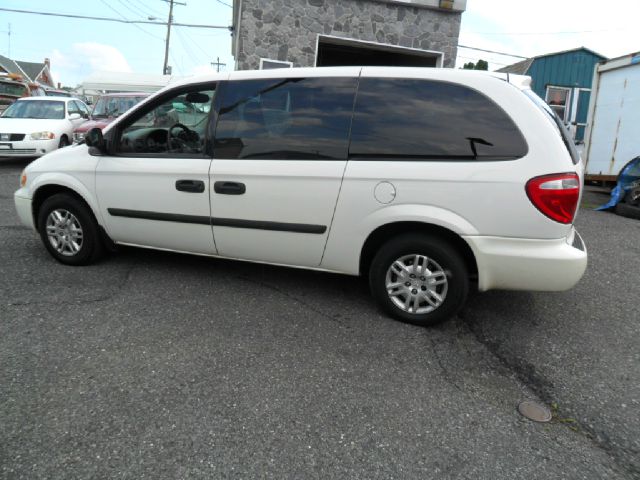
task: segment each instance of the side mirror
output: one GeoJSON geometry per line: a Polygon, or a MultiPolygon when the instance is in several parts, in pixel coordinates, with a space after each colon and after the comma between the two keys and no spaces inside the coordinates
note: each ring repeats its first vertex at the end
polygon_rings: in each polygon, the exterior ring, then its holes
{"type": "Polygon", "coordinates": [[[82,115],[79,113],[71,113],[69,116],[69,120],[76,120],[82,118],[82,115]]]}
{"type": "Polygon", "coordinates": [[[95,127],[86,132],[84,139],[87,146],[91,148],[96,148],[99,152],[104,153],[106,152],[106,147],[101,128],[95,127]]]}

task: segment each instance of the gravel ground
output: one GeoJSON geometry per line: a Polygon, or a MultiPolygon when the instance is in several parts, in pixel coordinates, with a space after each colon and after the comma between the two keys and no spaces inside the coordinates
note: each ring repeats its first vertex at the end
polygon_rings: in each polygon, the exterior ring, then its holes
{"type": "MultiPolygon", "coordinates": [[[[0,478],[13,479],[354,478],[640,479],[640,372],[638,312],[640,257],[640,222],[585,209],[577,222],[591,255],[587,275],[574,290],[562,294],[495,292],[473,295],[461,317],[437,328],[423,329],[389,320],[374,307],[363,282],[357,278],[128,248],[93,267],[67,268],[50,259],[35,233],[19,226],[11,200],[23,162],[0,159],[0,478]],[[515,408],[522,399],[537,399],[554,405],[555,421],[541,425],[521,418],[515,408]]],[[[599,204],[605,197],[585,197],[585,204],[599,204]]]]}

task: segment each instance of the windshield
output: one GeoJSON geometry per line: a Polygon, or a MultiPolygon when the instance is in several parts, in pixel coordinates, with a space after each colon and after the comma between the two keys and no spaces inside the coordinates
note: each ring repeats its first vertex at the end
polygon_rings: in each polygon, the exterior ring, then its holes
{"type": "Polygon", "coordinates": [[[3,94],[15,96],[24,96],[27,92],[27,86],[20,84],[11,82],[0,82],[0,94],[3,94]]]}
{"type": "Polygon", "coordinates": [[[2,116],[4,118],[20,118],[43,119],[65,119],[65,107],[64,102],[49,100],[41,100],[27,101],[23,100],[21,101],[17,101],[7,108],[2,116]]]}
{"type": "Polygon", "coordinates": [[[101,97],[95,105],[92,114],[92,118],[100,118],[117,117],[131,108],[145,98],[144,96],[129,96],[125,97],[101,97]]]}
{"type": "Polygon", "coordinates": [[[48,96],[60,96],[69,97],[71,96],[68,92],[62,91],[45,90],[45,95],[48,96]]]}

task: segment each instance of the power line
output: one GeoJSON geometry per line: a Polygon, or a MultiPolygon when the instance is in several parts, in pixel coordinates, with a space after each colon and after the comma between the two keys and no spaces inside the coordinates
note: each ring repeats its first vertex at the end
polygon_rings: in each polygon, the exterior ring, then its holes
{"type": "Polygon", "coordinates": [[[173,61],[173,63],[177,66],[178,72],[181,75],[185,74],[184,73],[183,63],[181,63],[179,64],[172,52],[169,53],[170,57],[173,61]]]}
{"type": "Polygon", "coordinates": [[[148,6],[148,5],[140,0],[135,0],[135,4],[141,5],[140,10],[143,11],[145,16],[150,16],[159,17],[163,15],[153,8],[148,6]],[[148,13],[151,12],[151,14],[148,13]]]}
{"type": "MultiPolygon", "coordinates": [[[[119,16],[125,20],[127,20],[125,16],[123,15],[117,10],[110,5],[104,0],[100,0],[102,3],[114,12],[119,16]]],[[[133,25],[134,27],[146,34],[154,38],[161,40],[163,40],[163,39],[149,32],[138,25],[134,24],[133,25]]]]}
{"type": "Polygon", "coordinates": [[[169,11],[167,23],[167,30],[165,46],[163,73],[164,75],[168,75],[168,64],[169,50],[170,40],[171,26],[173,22],[173,10],[174,4],[179,5],[186,6],[186,3],[173,0],[162,0],[169,3],[169,11]]]}
{"type": "Polygon", "coordinates": [[[195,58],[194,53],[191,48],[187,47],[187,43],[182,34],[179,30],[176,30],[178,39],[180,42],[184,51],[189,57],[194,64],[195,65],[196,65],[200,62],[195,58]]]}
{"type": "Polygon", "coordinates": [[[230,8],[233,8],[232,5],[226,3],[221,0],[215,0],[217,3],[221,4],[230,8]]]}
{"type": "Polygon", "coordinates": [[[187,40],[193,44],[191,45],[193,45],[203,53],[204,57],[208,62],[210,57],[210,52],[205,51],[199,43],[189,36],[187,32],[183,32],[187,40]]]}
{"type": "Polygon", "coordinates": [[[140,16],[140,15],[144,18],[149,16],[149,15],[141,10],[132,3],[129,5],[121,0],[117,0],[121,5],[136,16],[140,16]]]}
{"type": "Polygon", "coordinates": [[[216,62],[210,62],[211,66],[213,66],[215,65],[217,69],[217,73],[221,72],[220,71],[220,67],[222,66],[226,66],[226,63],[221,63],[219,57],[217,57],[216,62]]]}
{"type": "Polygon", "coordinates": [[[530,58],[524,56],[516,55],[507,53],[484,49],[473,47],[462,45],[458,45],[458,48],[462,48],[480,51],[488,53],[492,53],[502,55],[518,58],[525,59],[530,58]]]}
{"type": "MultiPolygon", "coordinates": [[[[0,7],[0,11],[4,11],[16,13],[34,14],[38,15],[69,18],[116,22],[126,24],[143,24],[167,26],[167,22],[139,20],[132,20],[104,17],[89,16],[70,14],[66,14],[50,12],[33,11],[29,10],[12,9],[0,7]]],[[[210,25],[196,24],[174,23],[172,22],[171,26],[182,27],[212,29],[223,29],[232,30],[231,26],[210,25]]]]}
{"type": "MultiPolygon", "coordinates": [[[[457,58],[475,61],[479,60],[479,58],[477,57],[471,57],[458,55],[457,58]]],[[[497,62],[491,59],[489,59],[485,61],[487,61],[491,64],[494,64],[503,66],[507,66],[510,64],[500,63],[502,62],[497,62]]]]}
{"type": "Polygon", "coordinates": [[[465,32],[468,33],[482,35],[544,35],[574,34],[591,33],[598,33],[615,32],[623,30],[630,30],[628,29],[622,29],[616,28],[614,29],[586,30],[578,31],[566,31],[544,32],[465,32]]]}

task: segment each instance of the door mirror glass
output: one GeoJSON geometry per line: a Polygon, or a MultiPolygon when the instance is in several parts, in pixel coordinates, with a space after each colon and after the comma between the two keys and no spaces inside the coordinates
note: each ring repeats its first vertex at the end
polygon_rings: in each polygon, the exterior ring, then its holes
{"type": "Polygon", "coordinates": [[[102,131],[99,127],[94,127],[88,131],[85,135],[85,142],[87,146],[97,148],[99,151],[104,153],[106,149],[102,131]]]}

